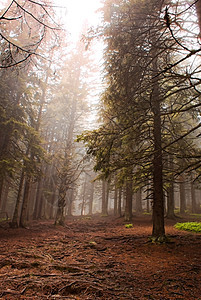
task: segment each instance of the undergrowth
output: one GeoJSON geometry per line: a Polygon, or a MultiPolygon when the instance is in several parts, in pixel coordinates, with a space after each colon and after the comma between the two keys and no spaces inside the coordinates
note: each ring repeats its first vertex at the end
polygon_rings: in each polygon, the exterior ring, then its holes
{"type": "Polygon", "coordinates": [[[186,222],[184,223],[176,223],[174,226],[176,229],[188,231],[197,232],[197,233],[201,232],[201,222],[186,222]]]}

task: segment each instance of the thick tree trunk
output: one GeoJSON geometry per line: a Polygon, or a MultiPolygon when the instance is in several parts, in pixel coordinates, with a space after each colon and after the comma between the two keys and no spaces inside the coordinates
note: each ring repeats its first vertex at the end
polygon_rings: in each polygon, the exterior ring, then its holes
{"type": "MultiPolygon", "coordinates": [[[[153,238],[159,240],[163,240],[165,236],[164,215],[164,206],[163,183],[163,169],[162,152],[161,129],[161,119],[160,106],[159,87],[158,82],[156,77],[153,81],[153,90],[151,102],[153,114],[153,135],[154,147],[153,170],[153,227],[152,234],[153,238]]],[[[154,70],[153,75],[156,75],[158,71],[156,57],[153,61],[153,68],[154,70]]]]}
{"type": "Polygon", "coordinates": [[[56,214],[55,225],[59,225],[64,226],[65,222],[64,212],[65,204],[65,194],[61,193],[59,193],[58,202],[57,212],[56,214]]]}
{"type": "Polygon", "coordinates": [[[65,215],[64,215],[66,203],[66,196],[67,190],[66,185],[66,181],[65,177],[63,178],[61,178],[61,182],[59,190],[58,201],[57,212],[56,214],[55,225],[59,225],[64,226],[65,224],[65,215]]]}
{"type": "Polygon", "coordinates": [[[132,181],[130,180],[126,182],[126,200],[125,211],[125,215],[124,217],[125,221],[131,222],[132,220],[132,197],[133,199],[132,181]]]}
{"type": "Polygon", "coordinates": [[[136,212],[138,213],[142,213],[142,198],[141,187],[136,193],[136,212]]]}
{"type": "Polygon", "coordinates": [[[6,180],[4,183],[2,192],[2,196],[1,201],[2,199],[1,206],[1,211],[6,212],[7,204],[7,200],[9,191],[9,187],[10,185],[8,181],[6,180]]]}

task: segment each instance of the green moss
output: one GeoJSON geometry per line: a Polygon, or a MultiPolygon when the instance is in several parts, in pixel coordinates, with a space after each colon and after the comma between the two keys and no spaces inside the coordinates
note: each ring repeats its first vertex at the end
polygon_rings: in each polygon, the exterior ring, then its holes
{"type": "Polygon", "coordinates": [[[171,243],[171,240],[165,235],[161,235],[163,236],[156,236],[158,237],[153,236],[149,237],[149,241],[154,244],[162,244],[171,243]]]}
{"type": "Polygon", "coordinates": [[[201,214],[191,213],[190,216],[197,217],[197,218],[201,218],[201,214]]]}
{"type": "Polygon", "coordinates": [[[198,233],[201,232],[201,222],[186,222],[184,223],[177,223],[173,226],[177,229],[181,230],[190,231],[198,233]]]}

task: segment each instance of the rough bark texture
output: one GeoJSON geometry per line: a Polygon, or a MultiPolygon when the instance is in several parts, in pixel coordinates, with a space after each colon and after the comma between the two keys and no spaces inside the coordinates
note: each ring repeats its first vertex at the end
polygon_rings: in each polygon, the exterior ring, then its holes
{"type": "Polygon", "coordinates": [[[141,187],[136,193],[136,211],[137,213],[141,213],[142,211],[142,198],[141,187]]]}
{"type": "Polygon", "coordinates": [[[59,225],[64,226],[65,218],[64,214],[64,210],[66,205],[66,195],[67,191],[65,175],[61,180],[59,191],[58,200],[57,212],[56,214],[55,225],[59,225]]]}
{"type": "MultiPolygon", "coordinates": [[[[153,90],[151,104],[152,104],[153,120],[153,131],[154,147],[153,170],[153,227],[152,236],[157,239],[161,239],[165,236],[164,217],[164,206],[163,183],[163,171],[162,152],[161,129],[161,119],[160,106],[159,87],[157,79],[154,79],[153,84],[153,90]]],[[[152,75],[157,74],[157,63],[156,58],[153,61],[153,67],[154,71],[152,75]]]]}
{"type": "Polygon", "coordinates": [[[130,179],[128,182],[127,180],[126,187],[126,197],[125,214],[125,221],[131,222],[132,220],[132,198],[133,194],[132,187],[132,182],[130,179]]]}

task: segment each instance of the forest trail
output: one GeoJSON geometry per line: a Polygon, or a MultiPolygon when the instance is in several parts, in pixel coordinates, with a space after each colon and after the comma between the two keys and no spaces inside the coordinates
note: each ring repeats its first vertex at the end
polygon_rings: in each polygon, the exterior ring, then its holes
{"type": "Polygon", "coordinates": [[[72,218],[67,221],[65,227],[55,227],[51,221],[41,222],[34,222],[29,229],[13,229],[0,227],[0,299],[114,299],[189,299],[201,299],[201,257],[200,253],[201,245],[201,234],[196,234],[175,230],[173,221],[167,221],[166,228],[167,235],[171,237],[171,243],[160,245],[148,242],[148,238],[151,234],[152,226],[150,216],[135,216],[133,220],[133,228],[125,228],[123,218],[103,218],[98,217],[72,218]]]}

